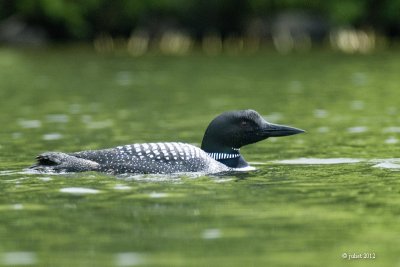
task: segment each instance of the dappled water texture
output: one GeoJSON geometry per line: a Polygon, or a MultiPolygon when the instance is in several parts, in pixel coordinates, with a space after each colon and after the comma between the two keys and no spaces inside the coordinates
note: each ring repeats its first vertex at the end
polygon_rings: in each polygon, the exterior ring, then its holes
{"type": "Polygon", "coordinates": [[[135,58],[122,54],[96,54],[87,49],[40,51],[5,50],[0,50],[1,141],[0,146],[0,265],[5,266],[334,266],[400,266],[400,181],[399,139],[400,129],[398,75],[400,68],[400,54],[383,52],[372,55],[346,55],[324,52],[283,56],[268,52],[252,55],[221,55],[215,58],[196,55],[173,57],[151,55],[135,58]],[[291,125],[308,130],[305,134],[268,140],[243,148],[242,155],[258,169],[250,172],[210,176],[198,174],[171,175],[128,175],[114,176],[100,173],[42,174],[23,170],[34,162],[34,155],[48,150],[69,152],[88,149],[97,149],[138,142],[177,141],[199,145],[204,131],[210,120],[225,110],[254,108],[272,122],[291,125]]]}

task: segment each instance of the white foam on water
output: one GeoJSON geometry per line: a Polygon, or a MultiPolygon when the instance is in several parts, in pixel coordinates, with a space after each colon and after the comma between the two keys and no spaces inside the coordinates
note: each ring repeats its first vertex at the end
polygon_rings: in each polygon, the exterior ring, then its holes
{"type": "Polygon", "coordinates": [[[100,192],[99,190],[89,188],[77,187],[67,187],[69,188],[64,188],[60,189],[60,192],[64,193],[77,194],[96,194],[100,192]]]}
{"type": "Polygon", "coordinates": [[[220,178],[213,180],[217,183],[222,183],[234,181],[234,179],[232,178],[220,178]]]}
{"type": "Polygon", "coordinates": [[[391,169],[400,169],[400,164],[398,164],[390,162],[382,162],[377,164],[372,166],[372,167],[376,168],[391,169]]]}
{"type": "Polygon", "coordinates": [[[119,253],[115,254],[115,262],[116,266],[133,266],[142,265],[146,263],[146,257],[142,253],[132,252],[121,252],[123,253],[119,253]]]}
{"type": "Polygon", "coordinates": [[[243,172],[251,171],[256,170],[256,168],[251,166],[245,166],[247,167],[239,168],[234,168],[234,171],[243,172]]]}
{"type": "Polygon", "coordinates": [[[385,159],[373,159],[368,162],[375,164],[371,167],[377,168],[388,169],[400,169],[400,158],[389,158],[385,159]]]}
{"type": "Polygon", "coordinates": [[[5,252],[1,254],[0,255],[0,263],[3,265],[7,266],[7,265],[11,266],[24,265],[35,265],[37,262],[37,258],[36,253],[32,252],[19,251],[16,251],[12,252],[5,252]]]}
{"type": "Polygon", "coordinates": [[[252,162],[247,162],[251,165],[266,165],[269,163],[267,162],[260,162],[250,161],[252,162]]]}
{"type": "Polygon", "coordinates": [[[363,161],[365,160],[353,158],[303,158],[299,158],[297,159],[293,159],[283,160],[273,161],[273,163],[285,164],[304,165],[322,165],[337,164],[341,164],[358,163],[363,161]]]}

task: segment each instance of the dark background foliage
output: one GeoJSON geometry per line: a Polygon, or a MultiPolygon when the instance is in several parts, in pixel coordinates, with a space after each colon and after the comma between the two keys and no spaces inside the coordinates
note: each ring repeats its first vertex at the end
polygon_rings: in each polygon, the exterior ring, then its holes
{"type": "Polygon", "coordinates": [[[332,1],[302,0],[225,0],[213,1],[191,0],[78,0],[14,0],[14,1],[0,1],[0,21],[6,21],[11,18],[16,18],[20,21],[43,30],[50,39],[61,41],[66,40],[75,41],[90,40],[102,33],[106,33],[114,37],[127,37],[136,29],[144,28],[153,33],[160,31],[167,27],[184,30],[194,38],[199,39],[206,34],[211,32],[219,34],[223,37],[229,35],[245,35],[249,24],[253,19],[261,19],[267,24],[280,14],[287,11],[304,12],[323,19],[330,27],[342,26],[369,29],[376,31],[390,38],[398,37],[400,30],[400,0],[336,0],[332,1]]]}

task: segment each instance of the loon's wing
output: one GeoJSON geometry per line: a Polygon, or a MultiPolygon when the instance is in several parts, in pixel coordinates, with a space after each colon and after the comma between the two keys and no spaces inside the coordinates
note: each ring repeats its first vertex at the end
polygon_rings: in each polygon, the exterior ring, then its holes
{"type": "Polygon", "coordinates": [[[149,143],[126,145],[114,148],[101,150],[95,150],[78,152],[69,154],[70,155],[79,158],[93,161],[99,164],[99,170],[102,171],[116,173],[167,173],[190,172],[207,172],[211,169],[213,173],[219,168],[224,168],[224,165],[219,163],[210,157],[202,149],[189,144],[168,142],[166,143],[149,143]]]}

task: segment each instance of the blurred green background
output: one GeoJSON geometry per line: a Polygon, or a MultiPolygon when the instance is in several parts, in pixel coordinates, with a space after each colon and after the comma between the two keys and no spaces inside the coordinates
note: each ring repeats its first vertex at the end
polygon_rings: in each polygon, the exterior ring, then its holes
{"type": "Polygon", "coordinates": [[[139,55],[155,48],[167,53],[185,53],[194,48],[203,48],[207,53],[216,54],[223,50],[234,51],[246,50],[255,51],[264,46],[272,45],[279,51],[284,53],[296,50],[309,50],[312,45],[327,44],[346,52],[369,52],[378,45],[394,44],[400,34],[400,0],[340,0],[336,1],[286,0],[281,1],[273,0],[224,0],[220,1],[182,0],[155,0],[141,1],[119,0],[112,1],[102,0],[73,1],[65,0],[16,0],[0,2],[0,42],[13,45],[33,45],[40,46],[55,42],[59,43],[72,42],[94,42],[97,50],[106,51],[121,47],[126,48],[134,55],[139,55]]]}

